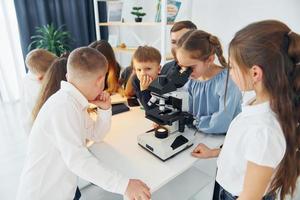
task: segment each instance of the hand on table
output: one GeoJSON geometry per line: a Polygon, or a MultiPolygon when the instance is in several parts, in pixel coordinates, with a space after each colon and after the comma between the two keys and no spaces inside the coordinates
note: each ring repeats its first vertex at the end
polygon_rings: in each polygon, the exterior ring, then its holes
{"type": "Polygon", "coordinates": [[[135,179],[130,179],[126,190],[125,194],[129,200],[150,200],[151,196],[150,189],[146,184],[139,180],[135,179]]]}
{"type": "Polygon", "coordinates": [[[220,149],[211,149],[204,144],[200,143],[193,151],[191,154],[192,154],[192,156],[199,158],[210,158],[217,157],[219,155],[220,149]]]}

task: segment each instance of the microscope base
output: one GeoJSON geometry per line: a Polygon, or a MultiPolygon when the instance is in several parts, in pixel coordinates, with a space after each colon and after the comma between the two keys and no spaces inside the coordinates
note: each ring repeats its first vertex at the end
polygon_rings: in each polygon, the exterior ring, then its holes
{"type": "Polygon", "coordinates": [[[165,161],[175,156],[181,152],[187,149],[193,145],[192,141],[185,137],[180,132],[177,132],[170,134],[167,138],[161,139],[155,137],[153,133],[145,133],[141,134],[137,137],[138,143],[139,145],[151,153],[158,158],[163,161],[165,161]]]}

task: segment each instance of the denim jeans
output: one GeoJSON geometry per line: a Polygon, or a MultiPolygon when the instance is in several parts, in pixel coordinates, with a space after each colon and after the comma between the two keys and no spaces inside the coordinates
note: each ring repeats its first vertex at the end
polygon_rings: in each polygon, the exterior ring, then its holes
{"type": "Polygon", "coordinates": [[[81,196],[81,193],[78,187],[76,188],[76,192],[73,200],[79,200],[81,196]]]}
{"type": "MultiPolygon", "coordinates": [[[[237,196],[233,196],[232,194],[225,190],[225,189],[216,182],[216,184],[218,184],[218,187],[214,187],[217,188],[219,187],[218,197],[217,198],[219,199],[216,199],[214,196],[214,200],[236,200],[239,197],[237,196]]],[[[271,194],[269,194],[265,195],[262,199],[263,200],[275,200],[275,196],[271,194]]]]}

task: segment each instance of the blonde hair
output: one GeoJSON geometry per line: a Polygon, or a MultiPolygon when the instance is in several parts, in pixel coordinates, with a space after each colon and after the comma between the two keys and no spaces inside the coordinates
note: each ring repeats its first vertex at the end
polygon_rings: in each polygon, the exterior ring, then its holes
{"type": "Polygon", "coordinates": [[[42,84],[42,85],[37,102],[33,109],[32,114],[32,118],[34,122],[41,108],[50,96],[57,92],[60,88],[60,83],[62,80],[66,81],[66,74],[67,68],[66,70],[67,61],[67,57],[62,57],[55,60],[45,74],[42,84]]]}
{"type": "Polygon", "coordinates": [[[139,62],[155,62],[159,64],[160,64],[161,60],[161,55],[159,51],[155,48],[150,46],[144,45],[146,46],[139,46],[136,51],[135,51],[133,55],[132,60],[135,60],[139,62]]]}
{"type": "Polygon", "coordinates": [[[94,74],[100,70],[104,72],[104,74],[106,73],[108,68],[108,64],[107,60],[103,54],[102,54],[95,49],[88,47],[81,47],[72,51],[68,59],[67,68],[67,72],[69,76],[72,76],[78,78],[87,78],[91,75],[94,74]]]}
{"type": "Polygon", "coordinates": [[[45,74],[48,69],[51,65],[53,61],[58,57],[54,55],[54,54],[44,49],[37,49],[30,51],[27,55],[25,61],[27,67],[32,73],[37,74],[45,74]]]}

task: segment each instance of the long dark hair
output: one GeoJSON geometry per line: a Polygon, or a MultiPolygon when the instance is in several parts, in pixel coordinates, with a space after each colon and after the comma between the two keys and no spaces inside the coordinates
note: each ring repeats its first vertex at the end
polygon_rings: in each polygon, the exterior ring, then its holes
{"type": "Polygon", "coordinates": [[[118,92],[119,88],[120,90],[119,79],[121,67],[117,61],[116,60],[114,52],[112,47],[107,41],[103,40],[98,40],[100,41],[95,41],[88,46],[96,49],[105,56],[108,62],[108,70],[106,75],[105,84],[105,88],[110,94],[118,92]]]}
{"type": "Polygon", "coordinates": [[[37,102],[32,112],[32,118],[34,122],[36,118],[38,114],[38,113],[43,105],[51,95],[52,95],[60,89],[60,83],[62,80],[66,81],[67,65],[67,54],[66,54],[61,57],[55,60],[47,71],[43,79],[42,85],[37,102]]]}
{"type": "Polygon", "coordinates": [[[294,193],[298,176],[300,171],[300,153],[299,155],[300,133],[299,125],[300,117],[299,103],[300,87],[300,35],[292,32],[288,26],[281,22],[273,20],[267,20],[265,21],[257,22],[249,25],[238,32],[230,43],[229,51],[230,55],[236,62],[243,74],[254,65],[260,66],[263,71],[263,84],[270,97],[270,105],[272,110],[276,114],[284,134],[286,142],[286,151],[283,159],[279,165],[273,178],[270,187],[270,192],[275,193],[279,191],[281,199],[284,199],[285,195],[294,193]]]}

